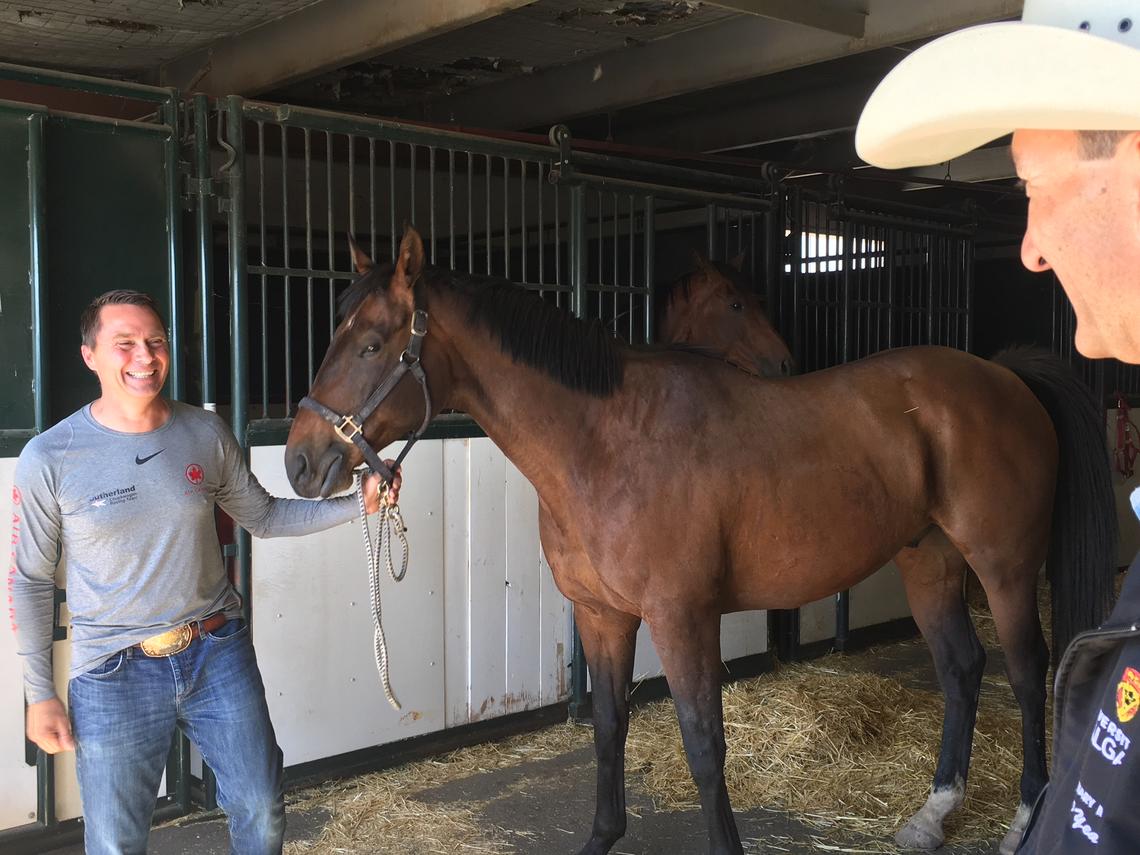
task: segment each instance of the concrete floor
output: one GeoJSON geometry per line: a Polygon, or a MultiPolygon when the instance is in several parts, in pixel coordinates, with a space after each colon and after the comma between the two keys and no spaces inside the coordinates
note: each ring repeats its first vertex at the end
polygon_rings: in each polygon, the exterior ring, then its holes
{"type": "MultiPolygon", "coordinates": [[[[489,771],[418,793],[417,800],[437,805],[481,803],[478,821],[506,829],[518,855],[555,855],[576,853],[588,838],[594,806],[594,759],[591,747],[573,749],[551,759],[530,761],[516,767],[489,771]]],[[[706,852],[706,838],[700,814],[695,810],[656,812],[647,796],[629,787],[629,830],[611,851],[616,855],[694,855],[706,852]]],[[[736,812],[736,817],[746,853],[771,853],[868,852],[867,840],[837,831],[824,833],[783,812],[759,809],[736,812]]],[[[229,852],[227,831],[222,816],[201,816],[153,830],[149,851],[155,855],[225,855],[229,852]]],[[[874,671],[924,683],[932,679],[926,651],[922,644],[904,643],[880,648],[873,660],[874,671]]],[[[317,838],[329,815],[320,809],[289,812],[287,840],[303,841],[317,838]]],[[[947,855],[980,855],[997,852],[997,840],[965,846],[952,843],[938,851],[947,855]]],[[[61,855],[82,855],[80,845],[54,850],[61,855]]],[[[1000,655],[991,655],[988,669],[1001,669],[1000,655]]],[[[381,853],[395,849],[378,840],[374,852],[381,853]]],[[[883,841],[889,841],[895,829],[883,829],[883,841]]],[[[916,808],[923,794],[915,793],[916,808]]]]}
{"type": "MultiPolygon", "coordinates": [[[[587,841],[594,804],[594,763],[592,749],[584,748],[553,758],[471,777],[417,795],[418,800],[442,805],[487,800],[489,792],[497,794],[482,808],[480,820],[510,830],[508,837],[519,855],[573,855],[587,841]]],[[[616,844],[611,855],[699,855],[706,852],[706,839],[699,811],[655,812],[649,798],[630,788],[629,821],[627,835],[616,844]]],[[[866,839],[835,833],[823,834],[785,813],[765,810],[737,811],[736,818],[746,853],[816,853],[824,851],[821,843],[835,851],[867,851],[866,839]]],[[[216,815],[153,830],[149,851],[155,855],[228,855],[228,836],[223,819],[216,815]]],[[[301,841],[316,838],[328,816],[322,810],[289,813],[287,839],[301,841]]],[[[989,855],[997,852],[997,841],[961,847],[951,843],[938,851],[946,855],[989,855]]],[[[82,855],[82,846],[55,850],[62,855],[82,855]]],[[[383,841],[376,841],[376,853],[388,852],[383,841]]]]}

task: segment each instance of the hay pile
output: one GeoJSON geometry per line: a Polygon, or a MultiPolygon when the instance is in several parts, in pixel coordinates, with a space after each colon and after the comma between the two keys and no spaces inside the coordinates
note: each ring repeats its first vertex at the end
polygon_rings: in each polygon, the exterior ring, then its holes
{"type": "MultiPolygon", "coordinates": [[[[943,704],[940,694],[906,687],[896,679],[860,671],[848,660],[831,657],[822,664],[803,664],[724,688],[727,747],[725,774],[734,809],[783,808],[819,829],[838,829],[882,841],[923,804],[936,764],[943,704]]],[[[957,843],[1000,838],[1018,803],[1021,762],[1020,720],[1007,685],[1000,705],[984,690],[974,742],[974,753],[965,806],[947,822],[948,835],[957,843]]],[[[647,707],[631,726],[626,762],[660,809],[696,807],[700,805],[687,766],[671,701],[647,707]]]]}
{"type": "Polygon", "coordinates": [[[448,754],[302,792],[290,799],[286,811],[297,812],[321,808],[332,814],[317,840],[287,843],[284,855],[340,855],[374,855],[378,850],[395,855],[452,855],[457,851],[495,854],[516,852],[510,841],[521,833],[489,825],[479,820],[479,811],[486,802],[431,804],[415,799],[416,795],[445,783],[498,769],[509,768],[526,762],[547,759],[592,743],[591,729],[567,724],[512,738],[501,743],[488,743],[460,749],[448,754]]]}
{"type": "MultiPolygon", "coordinates": [[[[852,656],[832,656],[724,687],[727,742],[726,777],[734,809],[785,809],[818,830],[866,839],[860,851],[895,852],[890,835],[925,801],[936,760],[942,713],[942,696],[869,671],[874,653],[852,656]]],[[[386,853],[510,853],[521,832],[488,826],[480,821],[482,802],[431,804],[416,800],[416,794],[476,774],[548,758],[593,744],[590,728],[562,725],[497,743],[481,745],[305,793],[290,802],[290,811],[322,806],[333,815],[316,842],[289,844],[286,855],[376,852],[381,840],[386,853]]],[[[1021,759],[1020,720],[1009,689],[1001,678],[987,677],[983,686],[966,804],[947,821],[947,836],[957,844],[999,838],[1017,806],[1021,759]]],[[[627,748],[628,785],[648,794],[660,811],[700,806],[684,755],[672,701],[665,700],[637,710],[632,717],[627,748]]],[[[582,816],[583,830],[591,818],[582,816]]]]}

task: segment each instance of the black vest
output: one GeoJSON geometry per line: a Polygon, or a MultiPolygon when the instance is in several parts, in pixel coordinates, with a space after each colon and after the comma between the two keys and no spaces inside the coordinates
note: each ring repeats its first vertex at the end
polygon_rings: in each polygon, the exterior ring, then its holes
{"type": "Polygon", "coordinates": [[[1065,652],[1057,671],[1054,698],[1054,726],[1052,780],[1037,802],[1018,851],[1019,855],[1137,855],[1140,851],[1140,568],[1140,555],[1130,569],[1115,609],[1101,628],[1077,636],[1065,652]]]}

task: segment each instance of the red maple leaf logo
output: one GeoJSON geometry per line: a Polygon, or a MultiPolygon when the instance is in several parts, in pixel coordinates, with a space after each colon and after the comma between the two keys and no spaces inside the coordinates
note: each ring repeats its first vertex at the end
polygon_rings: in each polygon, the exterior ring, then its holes
{"type": "Polygon", "coordinates": [[[12,501],[14,505],[20,505],[22,500],[21,492],[17,486],[13,486],[12,493],[12,501]]]}
{"type": "Polygon", "coordinates": [[[190,483],[196,486],[200,484],[204,478],[204,470],[199,464],[190,464],[185,471],[185,476],[190,483]]]}

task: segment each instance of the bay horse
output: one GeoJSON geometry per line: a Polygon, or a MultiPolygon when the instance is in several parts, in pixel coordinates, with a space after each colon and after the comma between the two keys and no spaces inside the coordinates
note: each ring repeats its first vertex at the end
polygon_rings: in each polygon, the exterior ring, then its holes
{"type": "Polygon", "coordinates": [[[1013,836],[1045,782],[1044,705],[1048,655],[1036,610],[1036,573],[1048,555],[1062,634],[1100,621],[1111,597],[1115,557],[1113,497],[1099,410],[1085,386],[1054,362],[1013,352],[1001,365],[946,348],[903,348],[830,370],[779,380],[759,379],[721,361],[687,351],[628,348],[611,339],[599,322],[585,323],[510,283],[427,266],[419,233],[406,231],[394,264],[377,265],[353,247],[359,278],[342,296],[342,317],[309,393],[324,413],[302,408],[294,420],[285,451],[286,474],[298,495],[315,498],[345,489],[362,457],[336,413],[357,413],[370,398],[361,434],[376,449],[422,426],[425,407],[466,411],[535,487],[540,501],[540,538],[560,591],[572,601],[592,680],[597,786],[595,821],[582,855],[603,855],[626,831],[624,759],[636,632],[647,621],[673,697],[690,770],[698,790],[712,854],[743,852],[724,780],[725,741],[721,695],[720,614],[737,610],[793,608],[850,587],[908,548],[944,540],[952,549],[913,549],[902,573],[912,611],[931,647],[946,700],[942,745],[932,794],[903,830],[909,845],[937,846],[944,817],[962,801],[984,655],[961,597],[964,562],[969,562],[988,594],[1013,690],[1022,710],[1025,763],[1013,836]],[[411,363],[417,380],[386,380],[411,363]]]}
{"type": "Polygon", "coordinates": [[[694,270],[669,283],[657,286],[655,295],[656,337],[661,344],[679,346],[713,355],[747,371],[765,377],[789,376],[795,372],[795,363],[789,348],[765,314],[762,300],[752,292],[742,274],[743,253],[726,263],[707,260],[699,251],[693,251],[694,270]]]}

